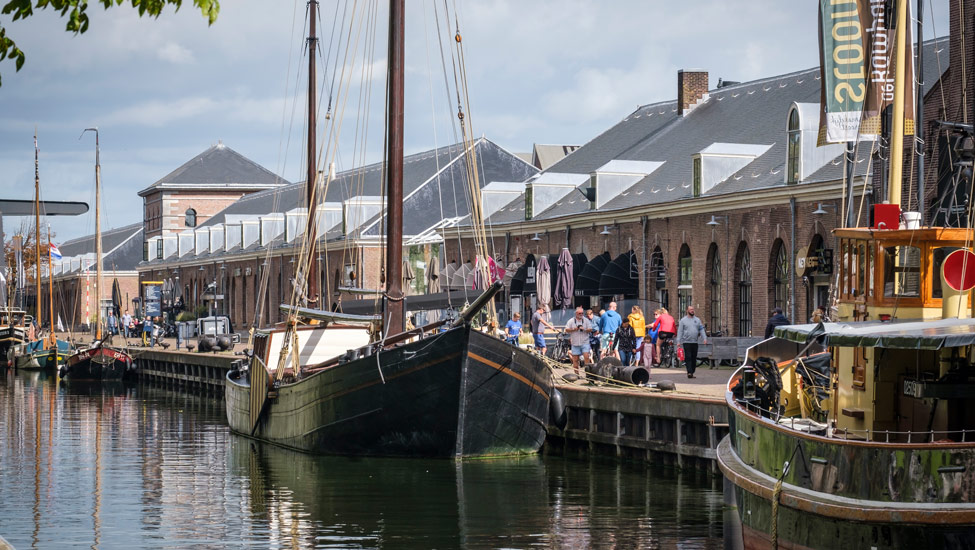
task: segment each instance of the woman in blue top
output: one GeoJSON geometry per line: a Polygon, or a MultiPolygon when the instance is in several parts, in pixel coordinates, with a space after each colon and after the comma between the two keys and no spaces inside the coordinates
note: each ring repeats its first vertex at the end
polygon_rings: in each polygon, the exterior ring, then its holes
{"type": "Polygon", "coordinates": [[[518,345],[518,340],[522,326],[520,319],[520,313],[516,312],[507,323],[505,328],[506,340],[509,343],[513,345],[518,345]]]}

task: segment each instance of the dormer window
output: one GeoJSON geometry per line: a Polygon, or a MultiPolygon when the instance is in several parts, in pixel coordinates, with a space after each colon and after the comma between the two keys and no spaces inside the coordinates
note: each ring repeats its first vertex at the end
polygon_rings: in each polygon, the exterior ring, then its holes
{"type": "Polygon", "coordinates": [[[800,122],[798,109],[794,108],[790,110],[788,125],[787,166],[786,183],[797,183],[800,178],[801,136],[800,122]]]}
{"type": "Polygon", "coordinates": [[[693,196],[698,198],[701,194],[702,170],[702,160],[699,154],[692,159],[692,166],[693,196]]]}
{"type": "Polygon", "coordinates": [[[184,221],[186,227],[196,227],[197,223],[197,213],[195,209],[191,208],[186,210],[185,215],[185,223],[184,221]]]}

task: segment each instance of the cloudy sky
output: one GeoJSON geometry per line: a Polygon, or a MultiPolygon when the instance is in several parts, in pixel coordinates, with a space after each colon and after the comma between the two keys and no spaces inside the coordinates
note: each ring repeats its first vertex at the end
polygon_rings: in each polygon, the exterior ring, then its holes
{"type": "MultiPolygon", "coordinates": [[[[94,140],[90,134],[79,140],[82,129],[95,125],[101,129],[104,227],[117,227],[142,220],[142,203],[137,193],[219,140],[290,181],[302,180],[303,78],[304,1],[223,0],[218,21],[211,28],[188,0],[186,4],[177,14],[170,7],[158,20],[140,19],[134,9],[90,7],[90,31],[78,37],[64,31],[64,21],[49,10],[38,11],[30,20],[13,22],[1,15],[0,22],[27,54],[26,65],[17,73],[12,62],[0,62],[0,191],[4,198],[33,198],[33,135],[37,127],[43,199],[94,201],[94,140]]],[[[451,38],[458,24],[462,35],[474,130],[514,152],[530,151],[533,143],[584,144],[640,105],[675,98],[678,69],[706,69],[713,88],[719,79],[745,81],[817,66],[817,2],[692,0],[676,3],[637,1],[450,1],[449,26],[440,2],[408,1],[406,149],[409,154],[455,141],[456,102],[444,90],[454,82],[451,55],[441,58],[434,5],[439,3],[440,36],[451,38]],[[442,61],[449,73],[445,85],[442,61]]],[[[322,0],[319,31],[323,53],[341,51],[338,29],[354,29],[359,47],[348,59],[364,59],[365,48],[376,52],[368,61],[321,64],[319,70],[339,112],[341,70],[351,74],[336,160],[339,170],[380,159],[385,48],[385,8],[372,9],[380,1],[358,2],[360,15],[373,16],[379,25],[350,26],[351,6],[322,0]],[[360,97],[371,90],[368,108],[359,107],[360,97]],[[372,80],[361,67],[371,67],[372,80]]],[[[51,219],[58,243],[93,231],[93,215],[51,219]]],[[[946,2],[930,2],[925,37],[948,34],[946,2]]],[[[8,233],[20,225],[20,219],[6,218],[8,233]]]]}

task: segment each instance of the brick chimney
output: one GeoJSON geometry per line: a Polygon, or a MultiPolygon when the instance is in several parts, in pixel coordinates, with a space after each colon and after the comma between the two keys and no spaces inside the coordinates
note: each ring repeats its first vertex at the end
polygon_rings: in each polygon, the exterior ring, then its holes
{"type": "Polygon", "coordinates": [[[695,69],[689,70],[679,70],[677,77],[678,92],[677,99],[678,116],[682,116],[693,108],[697,102],[706,97],[708,93],[708,74],[706,71],[695,69]]]}

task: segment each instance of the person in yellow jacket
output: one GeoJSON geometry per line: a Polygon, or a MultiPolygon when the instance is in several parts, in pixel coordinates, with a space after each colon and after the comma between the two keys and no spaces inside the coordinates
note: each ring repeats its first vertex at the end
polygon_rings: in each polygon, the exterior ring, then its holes
{"type": "MultiPolygon", "coordinates": [[[[631,312],[627,317],[636,337],[636,349],[639,350],[641,346],[646,333],[646,323],[640,307],[635,305],[631,308],[631,312]]],[[[635,360],[638,364],[640,360],[640,352],[637,350],[635,360]]]]}

